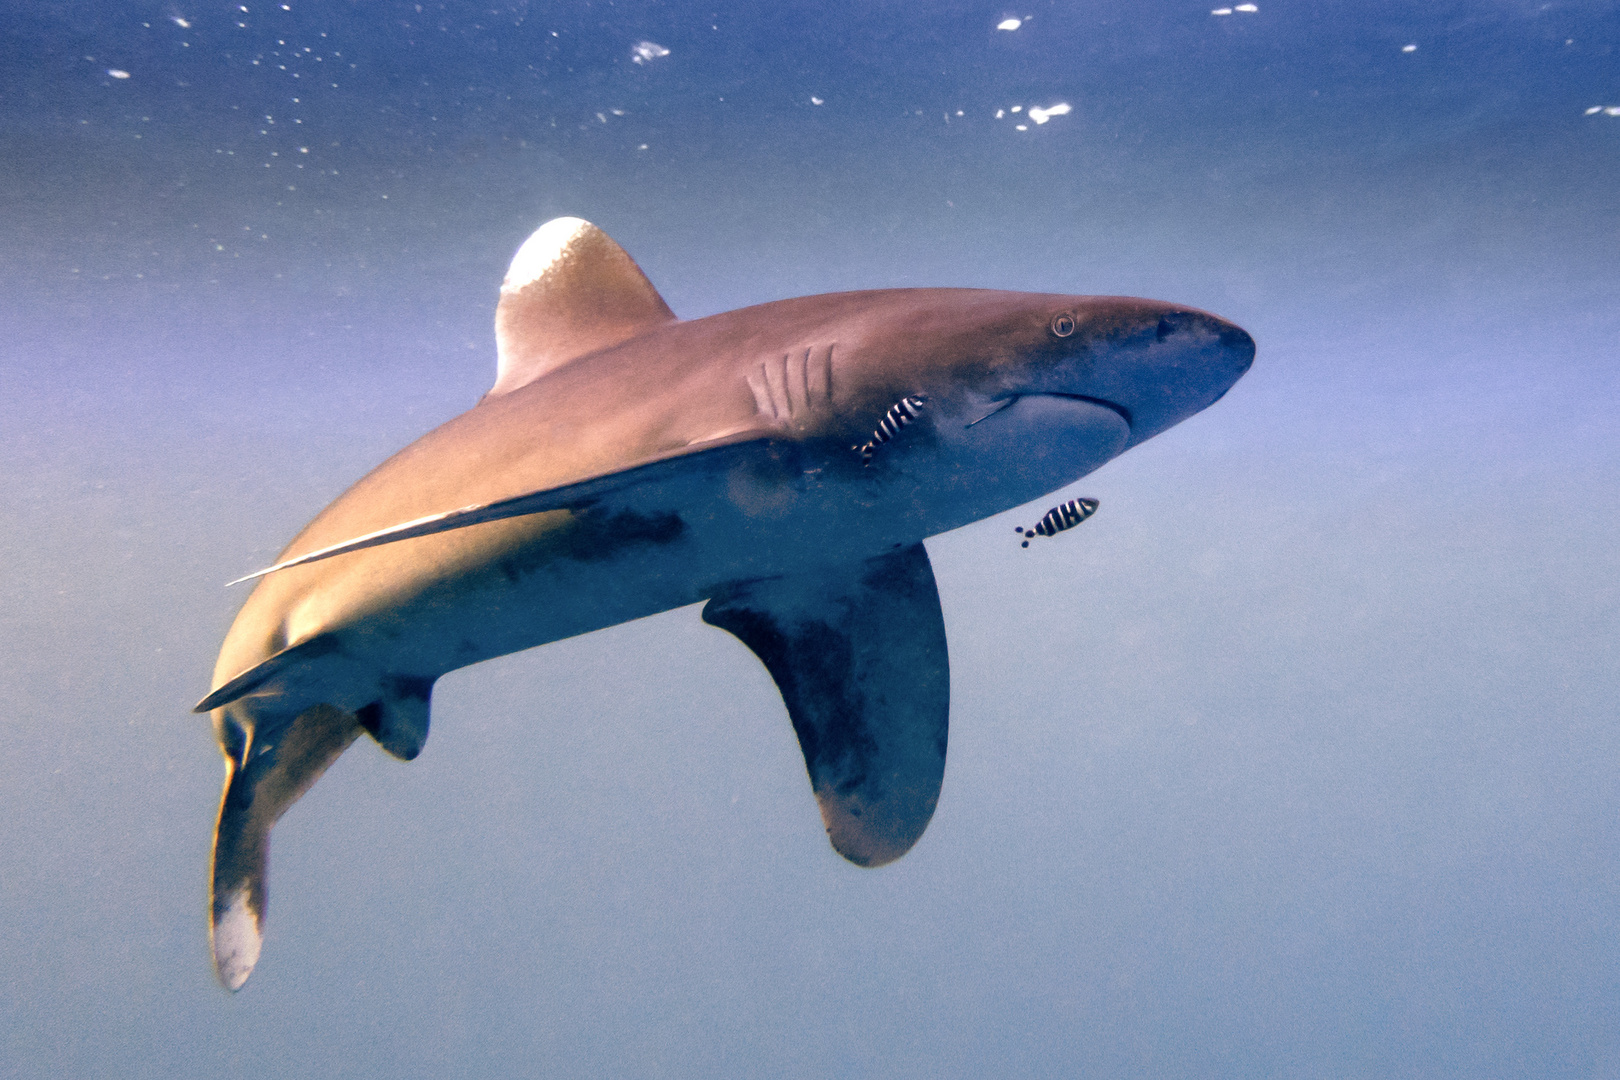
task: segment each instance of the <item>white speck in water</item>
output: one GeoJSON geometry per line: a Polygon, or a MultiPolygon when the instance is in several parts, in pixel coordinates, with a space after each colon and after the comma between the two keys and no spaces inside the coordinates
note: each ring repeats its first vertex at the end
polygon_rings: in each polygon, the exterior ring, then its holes
{"type": "Polygon", "coordinates": [[[1034,107],[1029,108],[1028,115],[1037,125],[1044,124],[1052,117],[1066,115],[1071,111],[1071,105],[1061,102],[1046,108],[1034,107]]]}
{"type": "Polygon", "coordinates": [[[1408,44],[1403,46],[1401,51],[1404,53],[1411,53],[1417,51],[1418,46],[1415,44],[1408,44]]]}
{"type": "Polygon", "coordinates": [[[811,96],[810,101],[813,105],[819,106],[825,104],[824,99],[815,96],[811,96]]]}
{"type": "Polygon", "coordinates": [[[182,28],[190,28],[192,23],[179,15],[175,15],[170,17],[174,23],[182,28]]]}
{"type": "Polygon", "coordinates": [[[1604,109],[1605,114],[1612,117],[1620,117],[1620,106],[1611,106],[1604,109]]]}
{"type": "Polygon", "coordinates": [[[1019,105],[1010,107],[1010,112],[1015,114],[1021,112],[1024,106],[1019,105]]]}
{"type": "Polygon", "coordinates": [[[1002,119],[1005,115],[1005,110],[998,109],[995,114],[995,119],[1002,119]]]}
{"type": "Polygon", "coordinates": [[[1022,20],[1018,18],[1010,17],[997,24],[996,29],[1003,31],[1016,31],[1022,24],[1022,20]]]}
{"type": "Polygon", "coordinates": [[[1250,3],[1246,4],[1236,5],[1232,10],[1243,13],[1257,13],[1258,9],[1257,5],[1250,3]]]}
{"type": "Polygon", "coordinates": [[[1024,124],[1016,125],[1016,130],[1021,131],[1027,131],[1029,126],[1024,124]]]}
{"type": "Polygon", "coordinates": [[[107,69],[107,73],[111,78],[122,80],[130,78],[130,73],[120,69],[107,69]]]}
{"type": "Polygon", "coordinates": [[[1590,116],[1602,112],[1605,108],[1600,105],[1598,106],[1594,106],[1586,109],[1584,115],[1590,116]]]}
{"type": "Polygon", "coordinates": [[[1211,14],[1215,16],[1228,16],[1232,14],[1232,8],[1218,8],[1216,9],[1212,9],[1211,14]]]}
{"type": "Polygon", "coordinates": [[[670,55],[670,49],[653,42],[644,40],[632,45],[632,61],[637,64],[644,64],[656,59],[670,55]]]}

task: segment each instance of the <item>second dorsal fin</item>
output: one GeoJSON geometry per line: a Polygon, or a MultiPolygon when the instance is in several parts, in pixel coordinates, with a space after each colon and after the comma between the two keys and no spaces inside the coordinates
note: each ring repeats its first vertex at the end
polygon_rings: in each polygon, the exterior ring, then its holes
{"type": "Polygon", "coordinates": [[[673,313],[631,257],[599,228],[579,218],[561,217],[541,225],[518,250],[502,284],[495,323],[498,358],[498,375],[489,395],[500,395],[518,388],[578,357],[619,343],[676,320],[673,313]]]}

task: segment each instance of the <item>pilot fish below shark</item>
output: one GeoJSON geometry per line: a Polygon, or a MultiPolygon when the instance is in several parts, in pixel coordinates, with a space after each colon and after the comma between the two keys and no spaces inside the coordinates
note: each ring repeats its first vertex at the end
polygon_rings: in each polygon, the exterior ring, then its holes
{"type": "MultiPolygon", "coordinates": [[[[261,956],[271,827],[354,740],[366,733],[396,758],[413,759],[426,742],[434,681],[469,664],[693,603],[757,654],[781,691],[832,846],[854,864],[877,867],[902,856],[925,831],[942,788],[950,707],[946,630],[924,539],[1054,492],[1218,400],[1251,365],[1255,344],[1245,331],[1208,313],[1152,300],[961,289],[898,289],[799,297],[692,320],[678,320],[628,254],[589,222],[563,217],[544,224],[517,251],[496,305],[497,380],[479,404],[395,454],[320,513],[258,580],[223,643],[210,692],[195,708],[210,713],[226,765],[211,874],[211,941],[218,976],[238,990],[261,956]]],[[[1070,500],[1025,534],[1055,535],[1090,515],[1094,500],[1070,500]]]]}

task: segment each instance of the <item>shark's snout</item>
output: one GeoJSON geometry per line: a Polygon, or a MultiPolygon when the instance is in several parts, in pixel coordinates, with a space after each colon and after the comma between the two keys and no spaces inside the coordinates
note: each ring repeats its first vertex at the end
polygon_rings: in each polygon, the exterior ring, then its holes
{"type": "Polygon", "coordinates": [[[1236,369],[1234,380],[1247,370],[1252,361],[1255,350],[1253,338],[1242,328],[1216,315],[1192,309],[1176,309],[1159,314],[1154,334],[1156,342],[1175,345],[1200,347],[1203,342],[1213,339],[1218,347],[1218,365],[1236,369]]]}
{"type": "Polygon", "coordinates": [[[1251,367],[1256,349],[1253,339],[1243,328],[1208,312],[1143,302],[1132,318],[1124,320],[1125,326],[1093,344],[1074,371],[1074,386],[1064,388],[1070,394],[1108,402],[1127,418],[1131,428],[1130,445],[1138,444],[1208,407],[1222,396],[1251,367]]]}
{"type": "Polygon", "coordinates": [[[1225,351],[1227,363],[1233,372],[1232,377],[1233,382],[1249,369],[1252,364],[1256,349],[1254,339],[1246,330],[1221,318],[1199,312],[1199,317],[1206,322],[1207,328],[1217,336],[1221,347],[1225,351]]]}
{"type": "Polygon", "coordinates": [[[1236,355],[1243,357],[1242,366],[1245,372],[1251,364],[1256,350],[1255,343],[1251,335],[1240,327],[1222,321],[1221,339],[1223,344],[1236,355]]]}

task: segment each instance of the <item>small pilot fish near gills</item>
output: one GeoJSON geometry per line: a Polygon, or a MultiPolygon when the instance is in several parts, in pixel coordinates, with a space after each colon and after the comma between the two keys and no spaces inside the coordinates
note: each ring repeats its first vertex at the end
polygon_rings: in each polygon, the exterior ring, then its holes
{"type": "Polygon", "coordinates": [[[1087,498],[1077,498],[1054,507],[1047,512],[1032,530],[1026,530],[1020,526],[1015,526],[1015,531],[1021,533],[1026,537],[1021,546],[1027,548],[1029,544],[1028,539],[1037,535],[1055,537],[1058,533],[1075,527],[1095,513],[1099,505],[1098,500],[1087,498]]]}
{"type": "Polygon", "coordinates": [[[925,395],[910,395],[903,398],[889,409],[868,441],[855,449],[860,453],[863,464],[870,465],[877,448],[888,442],[915,419],[919,417],[927,399],[925,395]]]}

